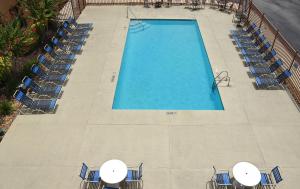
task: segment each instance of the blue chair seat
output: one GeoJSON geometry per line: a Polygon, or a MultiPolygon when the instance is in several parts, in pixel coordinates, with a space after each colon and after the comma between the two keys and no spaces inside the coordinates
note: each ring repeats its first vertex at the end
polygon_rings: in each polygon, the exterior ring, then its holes
{"type": "Polygon", "coordinates": [[[228,173],[219,173],[221,174],[216,174],[216,180],[218,184],[229,185],[231,185],[230,178],[230,177],[228,173]]]}
{"type": "Polygon", "coordinates": [[[126,180],[128,181],[133,180],[137,180],[138,178],[137,179],[138,175],[138,171],[134,170],[128,170],[126,180]]]}
{"type": "Polygon", "coordinates": [[[260,181],[261,185],[266,185],[270,184],[270,181],[267,173],[261,173],[261,183],[260,181]]]}
{"type": "Polygon", "coordinates": [[[260,77],[256,77],[256,83],[258,86],[269,85],[278,85],[279,83],[277,79],[275,78],[270,78],[260,77]]]}
{"type": "Polygon", "coordinates": [[[51,110],[55,109],[57,99],[52,99],[50,103],[49,108],[51,110]]]}
{"type": "Polygon", "coordinates": [[[264,74],[268,74],[272,72],[269,67],[258,67],[250,66],[249,69],[251,73],[251,74],[255,75],[264,74]]]}
{"type": "Polygon", "coordinates": [[[61,92],[62,86],[57,86],[55,90],[55,94],[59,94],[61,92]]]}
{"type": "Polygon", "coordinates": [[[100,174],[98,170],[92,170],[94,171],[90,171],[87,179],[88,181],[92,181],[96,182],[100,181],[100,174]]]}
{"type": "Polygon", "coordinates": [[[83,45],[75,45],[77,46],[73,46],[71,49],[71,51],[77,52],[81,50],[82,46],[83,45]]]}

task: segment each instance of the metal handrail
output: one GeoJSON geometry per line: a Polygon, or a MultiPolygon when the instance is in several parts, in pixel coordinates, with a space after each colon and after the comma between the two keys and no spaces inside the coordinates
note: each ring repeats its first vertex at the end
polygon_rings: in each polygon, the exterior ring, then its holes
{"type": "Polygon", "coordinates": [[[215,78],[214,76],[214,80],[212,84],[212,88],[216,87],[220,83],[223,81],[228,81],[227,83],[227,87],[229,87],[231,78],[230,79],[228,71],[221,71],[215,78]],[[220,79],[218,79],[219,77],[222,73],[225,73],[226,75],[220,79]]]}
{"type": "Polygon", "coordinates": [[[218,78],[222,73],[226,73],[227,78],[229,75],[228,71],[224,70],[225,71],[222,71],[215,77],[214,78],[215,81],[217,77],[218,78]]]}
{"type": "Polygon", "coordinates": [[[215,81],[215,86],[219,86],[217,85],[223,81],[228,81],[227,86],[228,88],[230,84],[230,79],[232,79],[228,76],[224,76],[226,77],[222,77],[221,79],[216,82],[215,81]]]}

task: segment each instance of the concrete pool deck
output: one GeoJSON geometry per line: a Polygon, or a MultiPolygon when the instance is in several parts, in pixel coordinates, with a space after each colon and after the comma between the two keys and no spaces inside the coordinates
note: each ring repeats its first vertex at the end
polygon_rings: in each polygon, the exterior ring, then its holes
{"type": "Polygon", "coordinates": [[[213,173],[212,166],[231,171],[234,164],[240,161],[250,161],[262,169],[270,169],[278,164],[281,168],[284,180],[278,188],[285,189],[297,188],[300,174],[300,114],[285,90],[256,90],[253,85],[254,79],[249,77],[240,57],[229,37],[229,30],[234,28],[231,22],[232,16],[209,8],[192,12],[182,7],[176,7],[156,9],[146,9],[139,6],[131,7],[138,18],[180,18],[197,19],[214,73],[227,70],[231,78],[231,87],[219,87],[225,111],[130,111],[112,110],[112,104],[129,21],[126,17],[126,6],[108,6],[102,7],[90,6],[85,9],[79,18],[79,22],[92,22],[94,27],[81,54],[77,58],[62,97],[58,102],[59,106],[55,115],[19,115],[0,144],[0,189],[41,189],[70,189],[79,188],[80,178],[78,177],[82,161],[91,166],[100,167],[103,162],[110,159],[120,159],[130,166],[138,165],[140,161],[144,163],[144,189],[205,188],[213,173]]]}

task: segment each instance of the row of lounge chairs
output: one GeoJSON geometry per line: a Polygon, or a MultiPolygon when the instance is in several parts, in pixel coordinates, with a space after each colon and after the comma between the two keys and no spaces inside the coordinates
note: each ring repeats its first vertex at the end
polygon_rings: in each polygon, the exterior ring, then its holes
{"type": "Polygon", "coordinates": [[[255,78],[256,84],[258,88],[264,88],[279,87],[285,80],[293,74],[288,70],[283,70],[283,63],[281,59],[276,57],[277,53],[272,47],[269,42],[261,31],[259,27],[257,27],[255,23],[251,23],[246,29],[234,30],[231,31],[231,37],[233,38],[236,45],[239,50],[244,58],[246,66],[248,66],[250,72],[255,78]]]}
{"type": "Polygon", "coordinates": [[[71,65],[76,61],[75,54],[81,53],[81,49],[84,44],[90,30],[92,30],[92,24],[78,24],[75,19],[71,18],[63,22],[49,44],[45,45],[43,54],[38,55],[37,60],[37,64],[35,64],[30,68],[35,77],[31,78],[27,76],[24,77],[21,84],[14,94],[14,98],[22,104],[23,106],[20,111],[21,114],[34,113],[51,113],[55,112],[57,105],[57,99],[61,97],[62,91],[62,87],[67,81],[68,75],[71,71],[71,65]]]}

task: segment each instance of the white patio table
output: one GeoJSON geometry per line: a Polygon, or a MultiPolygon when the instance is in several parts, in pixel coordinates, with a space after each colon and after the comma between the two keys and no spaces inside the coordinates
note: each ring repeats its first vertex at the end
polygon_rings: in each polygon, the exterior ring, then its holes
{"type": "Polygon", "coordinates": [[[248,162],[240,162],[236,164],[235,164],[233,168],[233,175],[235,179],[235,180],[241,185],[236,187],[238,188],[251,187],[258,185],[261,179],[261,175],[260,172],[257,167],[252,164],[248,162]]]}
{"type": "Polygon", "coordinates": [[[112,159],[114,160],[110,160],[103,163],[100,169],[100,173],[101,181],[102,179],[105,183],[110,184],[115,186],[117,185],[125,179],[127,175],[127,167],[125,163],[119,160],[112,159]]]}

